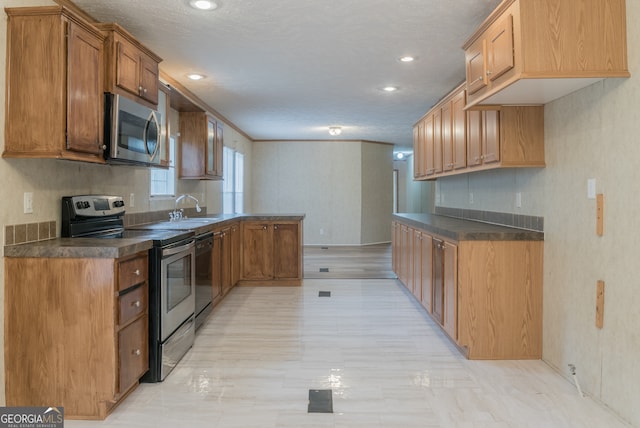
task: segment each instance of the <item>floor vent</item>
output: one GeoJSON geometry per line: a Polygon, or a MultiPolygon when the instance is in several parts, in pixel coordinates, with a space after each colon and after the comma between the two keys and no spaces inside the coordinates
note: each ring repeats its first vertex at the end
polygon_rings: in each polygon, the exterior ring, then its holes
{"type": "Polygon", "coordinates": [[[309,396],[308,413],[333,413],[332,396],[332,390],[322,390],[310,389],[309,392],[309,396]]]}
{"type": "Polygon", "coordinates": [[[319,272],[324,272],[328,273],[329,272],[329,268],[321,268],[320,267],[319,272]]]}
{"type": "Polygon", "coordinates": [[[319,291],[319,297],[331,297],[331,292],[329,291],[319,291]]]}

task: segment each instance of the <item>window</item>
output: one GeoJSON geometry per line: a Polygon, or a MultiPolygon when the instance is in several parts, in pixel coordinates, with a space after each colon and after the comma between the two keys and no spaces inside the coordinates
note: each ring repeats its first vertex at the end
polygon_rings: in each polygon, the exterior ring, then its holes
{"type": "Polygon", "coordinates": [[[152,168],[150,172],[150,196],[175,196],[175,139],[171,136],[169,146],[169,169],[159,168],[152,168]]]}
{"type": "Polygon", "coordinates": [[[223,173],[224,177],[223,186],[223,212],[227,214],[242,213],[244,209],[243,204],[244,174],[244,155],[228,147],[224,147],[223,162],[223,173]]]}

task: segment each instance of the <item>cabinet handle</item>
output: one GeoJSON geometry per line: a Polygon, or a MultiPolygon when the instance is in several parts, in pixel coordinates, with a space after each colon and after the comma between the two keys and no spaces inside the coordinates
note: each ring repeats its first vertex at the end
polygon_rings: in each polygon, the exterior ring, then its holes
{"type": "Polygon", "coordinates": [[[138,269],[137,268],[134,272],[134,273],[136,276],[140,276],[140,270],[138,269]]]}
{"type": "Polygon", "coordinates": [[[140,349],[136,349],[132,351],[132,354],[136,356],[140,356],[141,354],[141,353],[140,349]]]}
{"type": "Polygon", "coordinates": [[[487,70],[486,73],[487,76],[489,76],[493,73],[489,70],[487,70]]]}
{"type": "Polygon", "coordinates": [[[262,229],[265,230],[267,230],[267,225],[263,225],[262,229]]]}
{"type": "Polygon", "coordinates": [[[141,302],[138,300],[136,301],[131,303],[131,306],[135,306],[133,307],[139,308],[141,306],[141,302]]]}
{"type": "Polygon", "coordinates": [[[277,224],[276,226],[275,224],[274,229],[276,229],[277,231],[278,227],[277,224]]]}
{"type": "Polygon", "coordinates": [[[107,146],[106,145],[102,145],[102,150],[106,150],[107,148],[107,146]]]}
{"type": "Polygon", "coordinates": [[[473,80],[472,84],[475,83],[482,81],[484,78],[485,77],[482,76],[478,77],[474,82],[473,80]]]}

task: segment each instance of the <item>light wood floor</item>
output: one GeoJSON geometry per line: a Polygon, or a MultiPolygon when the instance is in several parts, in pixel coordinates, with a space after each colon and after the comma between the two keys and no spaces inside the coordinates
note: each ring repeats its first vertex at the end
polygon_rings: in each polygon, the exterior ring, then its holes
{"type": "Polygon", "coordinates": [[[391,267],[391,244],[377,244],[362,246],[304,246],[304,279],[396,279],[391,267]]]}

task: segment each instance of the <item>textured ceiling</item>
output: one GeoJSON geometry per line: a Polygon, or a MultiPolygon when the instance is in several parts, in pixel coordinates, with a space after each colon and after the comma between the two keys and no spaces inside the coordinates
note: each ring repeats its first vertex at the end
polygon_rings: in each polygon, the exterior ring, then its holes
{"type": "Polygon", "coordinates": [[[460,47],[466,39],[497,5],[500,0],[271,0],[219,0],[217,10],[202,12],[190,8],[187,0],[74,0],[77,5],[101,22],[118,22],[162,58],[161,69],[177,80],[255,140],[329,139],[328,126],[342,126],[343,132],[339,139],[374,140],[409,147],[412,143],[412,126],[436,101],[464,79],[464,54],[460,47]],[[200,82],[189,81],[185,74],[196,71],[209,76],[200,82]],[[397,59],[405,54],[418,57],[413,63],[403,64],[397,59]],[[384,92],[381,88],[388,85],[398,86],[399,90],[393,93],[384,92]]]}

